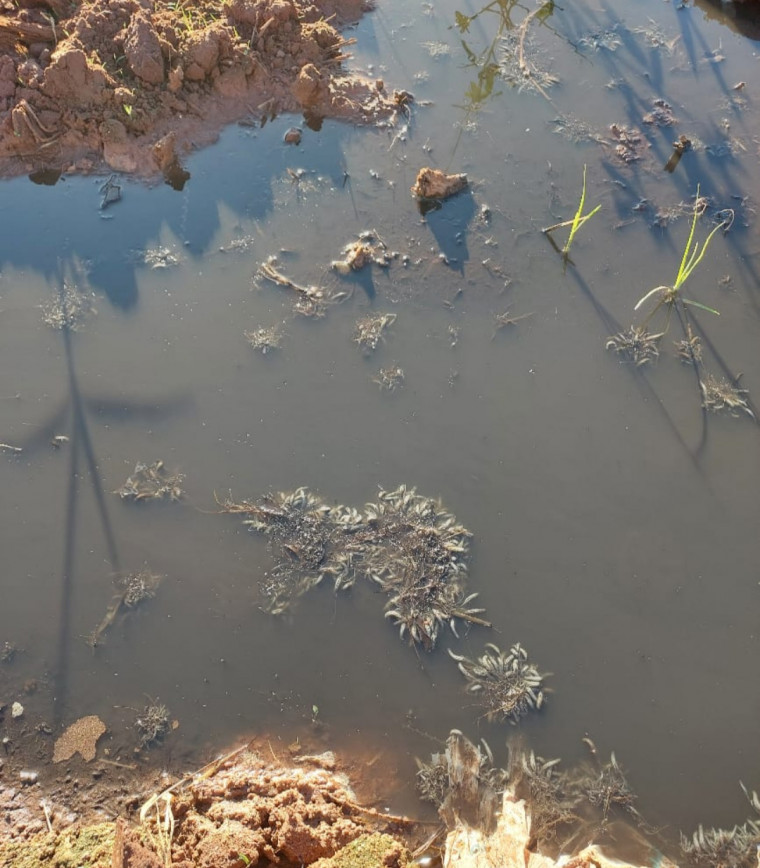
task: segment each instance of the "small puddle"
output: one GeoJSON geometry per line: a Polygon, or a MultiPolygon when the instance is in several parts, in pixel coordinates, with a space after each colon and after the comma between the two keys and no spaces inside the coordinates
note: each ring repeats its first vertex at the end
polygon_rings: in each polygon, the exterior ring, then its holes
{"type": "Polygon", "coordinates": [[[116,175],[120,195],[102,207],[104,180],[43,172],[4,183],[5,228],[0,243],[0,454],[2,574],[0,704],[21,701],[25,717],[1,722],[19,758],[53,745],[50,735],[85,714],[102,718],[111,757],[131,757],[142,739],[145,762],[181,766],[254,732],[281,733],[284,745],[306,730],[337,745],[374,745],[388,754],[398,782],[393,809],[418,812],[414,760],[438,751],[452,727],[487,741],[503,763],[507,737],[572,765],[587,758],[590,737],[604,762],[613,750],[636,795],[636,809],[671,842],[701,824],[731,827],[753,813],[738,783],[760,789],[757,764],[758,426],[757,144],[760,138],[753,73],[758,45],[713,5],[670,2],[533,4],[384,0],[354,28],[351,65],[415,96],[390,128],[365,128],[279,116],[262,127],[232,126],[163,184],[150,186],[116,175]],[[476,661],[489,641],[506,653],[519,642],[544,679],[541,710],[491,719],[447,652],[476,661]],[[408,192],[423,165],[469,176],[468,189],[427,212],[408,192]],[[447,582],[455,574],[457,595],[441,600],[434,626],[419,605],[419,574],[447,582]],[[383,518],[395,491],[427,529],[416,538],[383,518]],[[302,487],[315,499],[290,534],[284,532],[283,503],[302,487]],[[148,746],[138,724],[149,709],[166,710],[166,735],[148,746]],[[364,268],[350,267],[357,241],[367,248],[364,268]],[[299,145],[283,142],[295,123],[303,129],[299,145]],[[434,551],[421,541],[442,536],[449,547],[434,551]]]}

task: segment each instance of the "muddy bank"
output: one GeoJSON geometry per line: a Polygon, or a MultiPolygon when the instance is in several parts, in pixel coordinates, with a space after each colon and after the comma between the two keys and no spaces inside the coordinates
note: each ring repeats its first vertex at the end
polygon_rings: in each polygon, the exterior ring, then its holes
{"type": "Polygon", "coordinates": [[[347,772],[358,779],[357,767],[340,763],[330,751],[314,754],[287,752],[280,760],[267,739],[243,747],[173,783],[165,774],[144,774],[129,781],[132,793],[125,801],[119,786],[83,787],[91,792],[85,799],[79,792],[79,779],[58,790],[33,784],[0,786],[0,808],[4,826],[0,841],[0,866],[109,866],[150,868],[170,863],[187,868],[273,864],[286,866],[355,864],[405,866],[409,857],[406,844],[416,823],[360,804],[347,772]],[[344,849],[343,862],[330,861],[344,849]]]}
{"type": "Polygon", "coordinates": [[[367,8],[364,0],[184,0],[177,2],[125,0],[91,0],[75,6],[62,0],[25,0],[5,6],[0,22],[0,174],[11,176],[51,167],[68,173],[113,170],[149,176],[162,172],[176,179],[179,156],[187,149],[211,142],[224,124],[245,118],[257,123],[282,112],[302,112],[308,125],[317,127],[325,117],[368,123],[390,114],[397,105],[381,83],[346,73],[342,66],[350,41],[337,29],[359,18],[367,8]]]}

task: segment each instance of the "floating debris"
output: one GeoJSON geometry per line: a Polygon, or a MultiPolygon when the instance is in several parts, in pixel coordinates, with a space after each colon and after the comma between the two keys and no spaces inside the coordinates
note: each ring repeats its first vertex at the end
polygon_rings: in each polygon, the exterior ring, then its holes
{"type": "Polygon", "coordinates": [[[629,328],[608,338],[605,344],[606,349],[613,350],[626,361],[633,362],[638,367],[654,361],[659,357],[659,350],[658,343],[664,333],[652,334],[643,326],[630,326],[629,328]]]}
{"type": "Polygon", "coordinates": [[[427,167],[419,170],[415,183],[411,189],[411,193],[418,198],[427,199],[444,199],[454,195],[468,186],[467,174],[448,174],[442,171],[427,167]]]}
{"type": "Polygon", "coordinates": [[[149,747],[161,741],[170,729],[170,715],[166,706],[157,702],[147,706],[135,722],[135,726],[139,734],[139,743],[141,749],[149,747]]]}
{"type": "Polygon", "coordinates": [[[224,512],[245,515],[244,524],[254,531],[266,534],[279,550],[276,566],[266,576],[262,588],[271,614],[283,614],[293,601],[328,577],[337,591],[351,587],[359,577],[376,582],[388,596],[384,614],[399,626],[401,638],[408,634],[410,641],[431,649],[435,644],[442,626],[449,625],[456,636],[456,619],[491,626],[479,616],[483,609],[467,608],[476,595],[465,595],[469,532],[436,501],[418,494],[404,485],[393,491],[379,490],[377,502],[366,504],[363,512],[344,505],[330,506],[305,488],[264,497],[260,503],[226,501],[220,505],[224,512]]]}
{"type": "Polygon", "coordinates": [[[368,355],[375,351],[380,343],[385,341],[384,331],[394,324],[397,318],[396,314],[388,313],[386,314],[377,314],[365,316],[357,321],[353,339],[359,346],[364,354],[368,355]]]}
{"type": "Polygon", "coordinates": [[[101,645],[105,634],[115,621],[118,616],[126,609],[134,609],[146,600],[154,597],[163,576],[154,574],[144,569],[138,572],[126,574],[115,581],[118,591],[114,596],[104,616],[97,627],[86,637],[86,642],[94,649],[101,645]]]}
{"type": "Polygon", "coordinates": [[[614,150],[619,159],[628,164],[635,162],[641,159],[649,144],[639,130],[612,123],[609,128],[612,135],[615,146],[614,150]]]}
{"type": "Polygon", "coordinates": [[[24,714],[25,709],[22,704],[17,701],[12,703],[11,710],[11,717],[15,720],[21,718],[24,714]]]}
{"type": "Polygon", "coordinates": [[[467,692],[476,696],[483,707],[488,719],[507,719],[513,724],[530,711],[542,709],[546,695],[542,686],[545,675],[540,673],[528,660],[527,651],[517,642],[508,653],[504,653],[495,644],[489,643],[485,647],[485,653],[474,661],[448,650],[449,654],[457,663],[460,670],[468,681],[467,692]]]}
{"type": "Polygon", "coordinates": [[[450,55],[451,49],[449,45],[445,43],[432,41],[427,41],[429,42],[420,43],[420,47],[424,48],[428,53],[431,58],[436,59],[450,55]]]}
{"type": "Polygon", "coordinates": [[[416,786],[418,794],[421,800],[434,804],[436,807],[440,807],[448,794],[449,786],[449,764],[445,753],[433,753],[429,764],[416,759],[418,770],[416,777],[416,786]]]}
{"type": "Polygon", "coordinates": [[[417,791],[421,800],[437,805],[443,815],[457,813],[463,808],[467,812],[476,815],[480,813],[482,819],[489,820],[482,814],[489,814],[493,805],[494,790],[503,788],[508,776],[505,770],[494,768],[492,752],[485,740],[481,740],[482,748],[473,744],[459,730],[452,730],[447,740],[445,752],[432,754],[430,764],[415,759],[418,769],[416,780],[417,791]]]}
{"type": "Polygon", "coordinates": [[[91,715],[81,718],[69,726],[56,741],[54,747],[53,762],[56,763],[70,759],[75,753],[79,752],[85,762],[92,761],[96,755],[96,744],[98,740],[106,731],[106,726],[100,718],[95,715],[91,715]]]}
{"type": "Polygon", "coordinates": [[[113,491],[123,499],[131,499],[136,501],[169,499],[173,501],[178,501],[184,496],[180,484],[184,479],[184,474],[178,473],[168,473],[161,459],[149,465],[137,462],[133,473],[121,488],[113,491]]]}
{"type": "Polygon", "coordinates": [[[758,841],[760,837],[760,825],[751,821],[739,826],[735,826],[731,829],[712,828],[704,829],[701,823],[690,839],[681,834],[681,849],[691,864],[708,868],[716,866],[731,866],[731,868],[754,868],[757,864],[758,841]]]}
{"type": "Polygon", "coordinates": [[[177,265],[180,260],[170,247],[157,247],[155,248],[148,248],[143,251],[142,256],[143,263],[154,270],[168,268],[177,265]]]}
{"type": "Polygon", "coordinates": [[[12,663],[15,657],[18,652],[18,648],[10,642],[6,641],[0,648],[0,662],[8,664],[12,663]]]}
{"type": "Polygon", "coordinates": [[[392,392],[403,385],[405,380],[405,375],[403,369],[397,365],[385,368],[381,368],[373,378],[373,382],[377,384],[381,390],[392,392]]]}
{"type": "Polygon", "coordinates": [[[617,32],[617,25],[605,30],[592,32],[585,36],[579,39],[577,45],[583,50],[590,50],[596,52],[600,50],[614,51],[622,45],[622,41],[617,32]]]}
{"type": "Polygon", "coordinates": [[[620,807],[641,821],[641,817],[634,805],[636,797],[619,765],[613,752],[608,763],[602,766],[597,776],[590,776],[580,782],[581,790],[590,803],[601,810],[603,821],[607,819],[611,808],[620,807]]]}
{"type": "Polygon", "coordinates": [[[492,340],[501,331],[509,327],[517,325],[520,321],[533,316],[533,312],[516,316],[511,316],[509,310],[494,316],[496,327],[492,340]]]}
{"type": "Polygon", "coordinates": [[[674,341],[676,357],[686,364],[691,364],[696,367],[702,362],[703,354],[703,350],[701,340],[698,335],[692,335],[691,338],[674,341]]]}
{"type": "Polygon", "coordinates": [[[254,330],[244,332],[246,338],[249,344],[256,350],[265,355],[274,350],[280,348],[283,338],[283,334],[281,328],[277,325],[267,327],[260,327],[254,330]]]}
{"type": "Polygon", "coordinates": [[[642,121],[647,125],[660,127],[671,126],[676,123],[677,119],[675,116],[671,105],[661,98],[655,98],[652,103],[652,110],[643,116],[642,121]]]}
{"type": "Polygon", "coordinates": [[[700,382],[704,408],[716,412],[727,410],[732,416],[738,417],[742,411],[754,419],[754,414],[747,400],[748,391],[740,388],[725,379],[719,379],[708,373],[700,382]]]}
{"type": "Polygon", "coordinates": [[[52,329],[76,331],[83,327],[89,317],[96,313],[90,295],[80,291],[76,286],[65,280],[55,296],[41,306],[43,322],[52,329]]]}
{"type": "Polygon", "coordinates": [[[342,259],[333,260],[330,267],[344,277],[354,271],[360,270],[370,263],[386,269],[391,263],[393,256],[388,250],[387,246],[377,235],[374,231],[369,230],[362,233],[357,240],[345,246],[341,252],[342,259]]]}
{"type": "Polygon", "coordinates": [[[547,760],[531,752],[518,751],[514,754],[510,753],[510,780],[514,780],[514,786],[530,806],[530,834],[544,843],[555,839],[559,828],[572,825],[581,821],[575,810],[578,799],[574,793],[570,776],[558,770],[560,759],[547,760]]]}
{"type": "Polygon", "coordinates": [[[314,286],[302,286],[289,279],[274,267],[277,262],[276,257],[272,256],[263,263],[259,268],[258,274],[273,283],[291,289],[297,293],[297,298],[293,308],[295,313],[312,318],[320,318],[325,315],[328,306],[344,300],[349,296],[345,293],[329,294],[324,289],[314,286]]]}

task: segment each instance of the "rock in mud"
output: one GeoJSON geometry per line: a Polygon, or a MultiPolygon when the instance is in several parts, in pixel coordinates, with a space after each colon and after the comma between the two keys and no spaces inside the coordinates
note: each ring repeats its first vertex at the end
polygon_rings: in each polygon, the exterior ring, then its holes
{"type": "Polygon", "coordinates": [[[159,37],[149,17],[143,11],[138,11],[133,17],[127,29],[127,33],[124,42],[124,53],[130,69],[141,80],[150,84],[163,84],[165,75],[164,62],[159,37]]]}
{"type": "Polygon", "coordinates": [[[329,87],[314,64],[309,63],[302,68],[291,89],[292,94],[303,108],[311,108],[323,101],[329,94],[329,87]]]}
{"type": "Polygon", "coordinates": [[[67,46],[54,54],[50,66],[45,70],[42,89],[45,95],[57,100],[68,101],[78,105],[101,102],[106,81],[105,74],[101,68],[89,65],[85,52],[78,48],[67,46]]]}
{"type": "Polygon", "coordinates": [[[447,198],[461,191],[467,186],[468,182],[466,174],[448,174],[439,170],[426,167],[419,171],[415,183],[411,189],[412,194],[418,198],[441,199],[447,198]]]}

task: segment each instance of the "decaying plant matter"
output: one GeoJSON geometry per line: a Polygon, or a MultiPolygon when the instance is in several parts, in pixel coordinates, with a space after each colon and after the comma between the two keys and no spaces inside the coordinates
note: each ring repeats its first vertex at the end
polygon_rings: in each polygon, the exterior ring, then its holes
{"type": "Polygon", "coordinates": [[[265,355],[280,347],[282,342],[283,336],[281,328],[277,325],[267,327],[259,327],[253,330],[249,330],[244,333],[248,342],[252,347],[263,355],[265,355]]]}
{"type": "Polygon", "coordinates": [[[605,349],[614,350],[623,360],[631,362],[637,367],[653,362],[659,357],[659,342],[664,333],[651,334],[645,326],[632,326],[610,337],[606,340],[605,349]]]}
{"type": "Polygon", "coordinates": [[[397,365],[384,368],[381,368],[373,378],[373,381],[384,391],[394,391],[405,383],[405,374],[402,368],[397,365]]]}
{"type": "Polygon", "coordinates": [[[275,266],[277,262],[276,257],[272,256],[259,266],[258,275],[277,285],[293,290],[296,294],[296,299],[293,306],[293,311],[300,315],[312,318],[320,318],[325,316],[329,306],[344,300],[350,295],[346,293],[331,293],[324,289],[317,286],[301,286],[280,272],[275,266]]]}
{"type": "Polygon", "coordinates": [[[476,660],[472,660],[449,650],[449,654],[457,663],[460,670],[468,681],[467,692],[477,697],[488,719],[506,719],[515,725],[528,711],[542,709],[546,694],[542,684],[546,674],[541,674],[534,665],[529,662],[526,650],[518,643],[512,646],[508,653],[504,653],[495,644],[487,643],[483,654],[476,660]]]}
{"type": "Polygon", "coordinates": [[[470,534],[451,514],[444,511],[439,501],[417,494],[415,490],[402,486],[392,491],[381,489],[375,502],[366,504],[362,511],[343,505],[330,505],[305,488],[266,496],[256,503],[250,501],[236,502],[230,499],[220,504],[223,512],[243,515],[245,526],[268,536],[277,555],[277,564],[267,575],[262,588],[270,613],[283,613],[295,599],[328,577],[336,591],[352,587],[358,578],[374,581],[387,595],[386,616],[399,626],[401,636],[428,649],[434,647],[442,627],[448,625],[455,633],[457,619],[490,626],[470,604],[477,595],[466,593],[467,558],[470,534]]]}
{"type": "Polygon", "coordinates": [[[397,315],[392,313],[373,314],[360,318],[356,324],[353,340],[357,343],[364,354],[369,355],[375,351],[381,342],[385,341],[385,331],[396,322],[397,315]]]}
{"type": "Polygon", "coordinates": [[[87,643],[94,649],[102,645],[105,635],[120,615],[139,606],[145,601],[154,597],[163,576],[151,573],[147,568],[136,572],[117,577],[115,581],[117,592],[113,597],[104,616],[96,628],[86,638],[87,643]]]}
{"type": "Polygon", "coordinates": [[[180,484],[184,479],[184,474],[168,472],[162,460],[158,460],[149,465],[140,462],[136,464],[133,474],[129,476],[123,486],[114,492],[124,499],[138,501],[167,499],[173,501],[179,501],[184,494],[180,484]]]}
{"type": "Polygon", "coordinates": [[[147,748],[161,741],[170,730],[170,715],[166,706],[156,701],[145,707],[134,723],[139,735],[139,743],[141,748],[147,748]]]}

